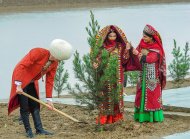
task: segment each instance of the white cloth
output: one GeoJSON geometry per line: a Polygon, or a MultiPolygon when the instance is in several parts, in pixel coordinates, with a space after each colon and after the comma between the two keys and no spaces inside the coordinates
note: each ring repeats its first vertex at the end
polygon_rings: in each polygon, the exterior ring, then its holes
{"type": "Polygon", "coordinates": [[[52,102],[52,98],[46,98],[46,100],[52,102]]]}
{"type": "Polygon", "coordinates": [[[22,85],[22,82],[18,81],[15,81],[15,83],[17,86],[22,85]]]}

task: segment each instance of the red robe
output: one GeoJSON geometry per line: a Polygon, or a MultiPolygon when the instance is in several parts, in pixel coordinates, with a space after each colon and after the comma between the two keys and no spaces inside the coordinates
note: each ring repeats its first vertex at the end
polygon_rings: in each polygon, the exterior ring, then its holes
{"type": "MultiPolygon", "coordinates": [[[[109,84],[105,84],[105,88],[107,89],[104,90],[102,95],[105,97],[105,100],[101,103],[99,107],[100,113],[96,121],[96,123],[100,122],[100,124],[110,124],[123,119],[124,106],[123,97],[123,86],[125,65],[128,59],[128,50],[126,49],[126,45],[127,41],[126,37],[122,30],[120,29],[116,26],[110,25],[111,26],[107,26],[100,31],[99,34],[104,41],[103,48],[104,49],[106,49],[109,53],[111,55],[116,55],[118,58],[118,80],[117,85],[122,87],[120,92],[118,92],[118,103],[112,102],[114,101],[109,101],[110,97],[109,97],[111,90],[113,86],[109,86],[109,84]],[[108,35],[111,30],[114,30],[117,35],[117,39],[113,41],[114,40],[109,40],[107,39],[108,35]]],[[[97,58],[99,62],[101,59],[97,58]]]]}
{"type": "MultiPolygon", "coordinates": [[[[146,80],[145,99],[145,105],[144,109],[147,111],[154,111],[162,109],[162,89],[164,88],[166,80],[165,75],[166,77],[165,71],[166,69],[162,67],[164,66],[165,68],[165,62],[163,65],[164,54],[161,50],[159,44],[156,43],[156,42],[152,44],[146,44],[142,39],[138,47],[137,48],[137,49],[140,53],[142,49],[146,48],[149,52],[146,56],[145,64],[154,64],[155,74],[154,79],[148,79],[148,72],[150,75],[150,77],[153,77],[153,73],[152,75],[146,68],[146,80]]],[[[128,62],[126,66],[126,70],[128,71],[132,71],[137,70],[141,71],[140,76],[142,73],[142,66],[137,56],[133,55],[131,55],[128,62]]],[[[140,108],[141,101],[142,87],[142,78],[139,78],[138,82],[137,83],[137,89],[135,103],[135,107],[140,108]]]]}
{"type": "Polygon", "coordinates": [[[54,61],[49,67],[49,68],[44,71],[42,70],[44,66],[48,61],[49,60],[50,52],[47,50],[43,48],[34,48],[17,64],[13,72],[12,79],[12,84],[10,96],[8,106],[8,115],[14,110],[19,107],[19,103],[18,98],[16,91],[16,88],[15,81],[19,81],[22,82],[22,89],[26,87],[33,79],[34,81],[36,91],[39,98],[39,92],[38,79],[40,79],[45,73],[46,75],[46,97],[48,98],[52,98],[52,93],[54,81],[54,78],[56,71],[58,63],[59,62],[54,61]]]}
{"type": "MultiPolygon", "coordinates": [[[[146,81],[145,97],[145,101],[144,110],[149,111],[154,111],[162,109],[162,89],[165,87],[166,83],[166,68],[165,53],[162,45],[162,41],[160,36],[158,32],[150,25],[146,26],[150,29],[146,31],[148,31],[152,33],[152,38],[153,36],[154,42],[152,43],[146,43],[142,38],[137,48],[137,49],[140,53],[142,49],[146,49],[150,52],[146,55],[145,59],[146,75],[146,81]]],[[[127,71],[134,70],[138,70],[142,71],[142,66],[139,61],[138,57],[133,55],[131,52],[129,60],[126,66],[127,71]]],[[[142,77],[138,79],[137,88],[137,92],[135,102],[135,107],[140,108],[142,89],[142,77]]],[[[141,71],[141,76],[142,74],[142,72],[141,71]]]]}

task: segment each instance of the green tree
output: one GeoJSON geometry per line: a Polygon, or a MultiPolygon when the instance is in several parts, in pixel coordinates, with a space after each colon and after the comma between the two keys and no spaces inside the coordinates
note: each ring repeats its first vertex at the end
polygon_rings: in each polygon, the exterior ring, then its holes
{"type": "MultiPolygon", "coordinates": [[[[81,104],[85,104],[90,109],[94,109],[98,108],[100,103],[106,99],[106,98],[102,96],[102,90],[105,90],[105,84],[110,84],[110,86],[114,86],[117,82],[117,78],[113,78],[113,77],[117,77],[117,70],[118,64],[116,59],[117,57],[115,56],[109,57],[109,55],[108,51],[107,51],[101,47],[103,43],[102,39],[101,37],[97,37],[100,27],[97,20],[94,19],[94,15],[91,11],[91,20],[89,23],[89,27],[85,27],[88,34],[88,38],[87,38],[89,46],[90,46],[91,53],[89,53],[85,55],[81,59],[78,52],[76,51],[74,55],[74,59],[73,62],[75,77],[81,82],[75,84],[75,88],[71,88],[71,86],[68,86],[69,89],[71,94],[75,96],[77,102],[81,104]],[[97,57],[100,57],[101,61],[97,69],[93,68],[93,63],[96,62],[97,64],[97,57]]],[[[117,101],[118,97],[116,97],[120,91],[115,91],[121,89],[121,88],[122,87],[118,86],[112,89],[113,94],[110,92],[112,99],[112,100],[117,101]]]]}
{"type": "Polygon", "coordinates": [[[60,61],[58,66],[54,80],[54,89],[57,93],[58,99],[60,96],[61,92],[67,88],[67,85],[66,84],[68,80],[69,75],[67,70],[64,70],[64,61],[60,61]]]}
{"type": "Polygon", "coordinates": [[[186,76],[187,75],[190,68],[190,62],[189,49],[190,51],[189,46],[189,45],[187,42],[183,51],[182,51],[179,46],[177,48],[177,44],[175,39],[174,42],[174,47],[172,53],[174,58],[172,62],[171,64],[170,62],[168,69],[169,67],[170,74],[175,83],[177,83],[178,88],[180,84],[183,83],[184,80],[186,76]]]}
{"type": "Polygon", "coordinates": [[[128,83],[132,86],[134,87],[136,85],[138,77],[138,71],[128,71],[130,72],[126,72],[125,75],[126,85],[128,83]]]}
{"type": "Polygon", "coordinates": [[[74,55],[73,66],[75,68],[73,68],[75,76],[79,81],[79,83],[76,83],[74,88],[73,88],[70,86],[68,86],[69,92],[76,98],[76,102],[87,105],[88,108],[91,109],[95,109],[99,105],[100,99],[99,95],[100,89],[100,80],[97,73],[98,71],[98,69],[94,69],[92,64],[98,55],[99,51],[99,49],[102,45],[102,40],[101,38],[97,39],[96,37],[99,31],[100,27],[98,24],[97,20],[94,19],[94,16],[92,12],[91,13],[90,18],[91,16],[91,22],[89,22],[89,24],[90,28],[86,27],[86,30],[89,36],[88,39],[88,43],[90,47],[91,51],[93,51],[93,53],[88,53],[83,56],[81,60],[79,53],[76,51],[74,55]]]}
{"type": "MultiPolygon", "coordinates": [[[[71,94],[76,97],[76,102],[87,105],[87,106],[90,110],[94,109],[98,109],[99,111],[99,116],[101,113],[100,104],[105,101],[107,101],[107,97],[109,96],[109,98],[112,102],[110,105],[110,109],[106,110],[105,113],[110,114],[114,108],[114,103],[119,101],[119,94],[121,91],[121,85],[116,85],[118,80],[118,75],[119,71],[118,66],[118,57],[114,55],[110,56],[107,50],[103,49],[102,44],[103,46],[103,41],[100,35],[99,37],[98,35],[100,27],[98,23],[94,18],[94,15],[91,11],[90,18],[91,16],[91,20],[89,23],[89,27],[85,27],[88,34],[88,38],[87,38],[90,49],[90,53],[88,53],[82,57],[82,60],[80,57],[78,52],[76,51],[74,55],[74,58],[73,63],[75,76],[80,82],[81,83],[76,83],[74,88],[72,88],[69,84],[68,87],[69,91],[70,89],[70,94],[71,94]],[[104,92],[107,88],[108,83],[111,88],[111,91],[106,93],[107,96],[105,96],[104,92]],[[99,63],[99,66],[95,69],[93,66],[94,63],[99,63]]],[[[98,123],[97,130],[102,132],[103,128],[100,123],[100,119],[98,119],[98,123]]]]}
{"type": "Polygon", "coordinates": [[[188,72],[190,68],[190,54],[189,56],[190,49],[189,44],[187,41],[184,50],[183,48],[184,52],[183,56],[184,64],[184,72],[183,77],[184,75],[183,79],[184,78],[188,75],[189,72],[188,72]]]}

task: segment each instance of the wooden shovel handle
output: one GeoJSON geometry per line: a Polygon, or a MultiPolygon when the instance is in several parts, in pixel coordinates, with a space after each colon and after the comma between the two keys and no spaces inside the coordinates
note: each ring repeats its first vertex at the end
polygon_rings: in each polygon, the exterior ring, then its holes
{"type": "MultiPolygon", "coordinates": [[[[24,92],[20,92],[21,94],[39,103],[49,108],[50,106],[44,102],[38,99],[37,99],[34,97],[24,92]]],[[[62,115],[70,119],[75,122],[80,122],[80,121],[65,113],[55,108],[52,109],[52,110],[57,112],[62,115]]]]}

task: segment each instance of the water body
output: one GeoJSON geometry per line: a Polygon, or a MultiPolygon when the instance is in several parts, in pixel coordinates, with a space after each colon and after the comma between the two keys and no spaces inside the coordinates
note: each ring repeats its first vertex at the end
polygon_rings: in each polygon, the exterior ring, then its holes
{"type": "MultiPolygon", "coordinates": [[[[1,52],[0,57],[1,61],[0,68],[0,99],[8,99],[10,92],[11,78],[13,69],[19,60],[32,48],[37,47],[48,48],[52,39],[57,38],[62,38],[70,42],[74,46],[74,51],[77,50],[81,56],[89,52],[89,47],[87,41],[87,35],[85,28],[90,20],[90,9],[80,9],[75,10],[48,12],[40,12],[8,14],[0,14],[0,48],[1,52]]],[[[100,8],[92,9],[95,15],[95,17],[99,22],[100,26],[103,27],[110,24],[114,24],[120,27],[126,34],[127,37],[135,47],[138,43],[142,36],[142,31],[146,23],[154,26],[161,34],[166,55],[167,65],[173,60],[171,53],[173,46],[173,38],[177,39],[178,46],[184,47],[186,41],[190,42],[190,29],[189,25],[190,21],[190,4],[163,4],[161,5],[152,5],[144,6],[146,5],[131,6],[112,8],[100,8]]],[[[71,59],[65,62],[65,67],[69,72],[70,76],[69,81],[73,85],[76,81],[72,68],[72,64],[73,56],[71,59]]],[[[45,93],[44,83],[40,82],[40,91],[45,93]]]]}

